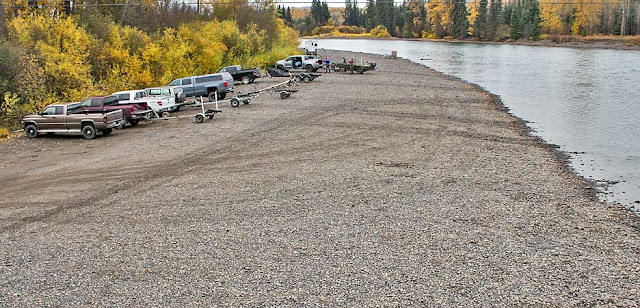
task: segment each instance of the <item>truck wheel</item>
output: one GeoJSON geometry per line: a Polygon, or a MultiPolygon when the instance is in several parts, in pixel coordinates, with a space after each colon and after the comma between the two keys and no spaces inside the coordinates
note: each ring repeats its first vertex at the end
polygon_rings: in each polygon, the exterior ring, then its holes
{"type": "Polygon", "coordinates": [[[311,81],[311,77],[309,75],[305,75],[303,78],[303,82],[305,83],[309,83],[311,81]]]}
{"type": "Polygon", "coordinates": [[[110,134],[112,131],[112,129],[106,129],[101,131],[104,136],[105,134],[105,136],[110,134]]]}
{"type": "Polygon", "coordinates": [[[88,139],[94,139],[96,135],[96,131],[93,125],[85,125],[82,129],[82,134],[83,138],[88,139]]]}
{"type": "MultiPolygon", "coordinates": [[[[215,91],[213,91],[208,94],[208,99],[210,102],[214,102],[216,99],[216,94],[217,90],[215,91]]],[[[222,99],[219,96],[218,94],[218,99],[222,99]]]]}
{"type": "Polygon", "coordinates": [[[308,64],[305,68],[307,72],[312,72],[313,70],[314,69],[312,65],[308,64]]]}
{"type": "Polygon", "coordinates": [[[284,67],[285,66],[280,65],[279,64],[276,68],[281,71],[286,71],[284,67]]]}
{"type": "Polygon", "coordinates": [[[251,78],[248,76],[243,76],[242,79],[242,83],[246,85],[247,84],[251,83],[251,78]]]}
{"type": "Polygon", "coordinates": [[[31,138],[36,138],[38,135],[38,131],[37,126],[33,125],[28,125],[25,129],[25,131],[26,137],[31,138]]]}
{"type": "Polygon", "coordinates": [[[232,107],[237,107],[241,104],[240,103],[239,99],[234,97],[234,98],[231,99],[230,103],[232,107]]]}
{"type": "Polygon", "coordinates": [[[129,122],[130,126],[133,126],[131,127],[138,125],[139,121],[140,120],[136,119],[134,120],[130,120],[129,122]]]}
{"type": "Polygon", "coordinates": [[[204,116],[201,114],[197,114],[196,113],[195,118],[196,123],[203,123],[204,121],[204,116]]]}

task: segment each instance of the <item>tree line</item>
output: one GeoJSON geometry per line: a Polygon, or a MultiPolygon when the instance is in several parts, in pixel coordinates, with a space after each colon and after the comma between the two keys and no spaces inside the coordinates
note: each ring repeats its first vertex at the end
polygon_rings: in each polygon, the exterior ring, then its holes
{"type": "Polygon", "coordinates": [[[560,35],[640,35],[640,0],[627,0],[616,4],[606,0],[574,0],[570,2],[559,0],[515,0],[511,1],[493,0],[476,0],[472,2],[448,0],[430,2],[423,0],[408,0],[399,5],[394,4],[393,0],[368,0],[362,8],[356,0],[347,0],[340,21],[327,18],[326,3],[314,0],[312,7],[305,19],[296,19],[293,24],[303,35],[312,34],[314,28],[329,25],[342,25],[363,28],[363,32],[382,29],[387,30],[390,36],[405,38],[463,38],[472,37],[479,40],[538,39],[541,34],[560,35]]]}

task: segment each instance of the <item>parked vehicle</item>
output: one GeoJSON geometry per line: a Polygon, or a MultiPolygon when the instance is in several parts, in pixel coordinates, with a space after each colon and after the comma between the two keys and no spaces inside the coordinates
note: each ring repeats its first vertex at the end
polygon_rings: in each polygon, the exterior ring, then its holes
{"type": "Polygon", "coordinates": [[[35,138],[42,133],[55,133],[80,134],[86,139],[92,139],[96,137],[96,132],[100,132],[104,135],[110,134],[114,128],[119,126],[123,123],[124,119],[122,110],[90,112],[83,109],[81,103],[69,103],[67,104],[57,104],[49,105],[41,112],[23,117],[21,125],[24,130],[27,137],[31,138],[35,138]]]}
{"type": "Polygon", "coordinates": [[[175,111],[179,110],[184,103],[186,99],[184,92],[181,87],[176,87],[167,86],[163,87],[149,88],[145,89],[145,91],[150,98],[168,98],[170,102],[169,104],[175,106],[169,111],[175,111]]]}
{"type": "Polygon", "coordinates": [[[101,111],[122,110],[125,124],[127,124],[134,126],[138,124],[140,120],[149,119],[153,116],[153,110],[149,109],[147,103],[140,103],[120,104],[118,100],[115,96],[111,95],[112,96],[90,97],[82,101],[81,105],[84,111],[101,111]]]}
{"type": "Polygon", "coordinates": [[[159,116],[161,117],[167,112],[169,112],[175,109],[175,100],[169,99],[171,98],[167,96],[157,97],[150,97],[145,90],[131,90],[127,91],[122,91],[111,94],[118,99],[119,104],[145,104],[159,116]]]}
{"type": "Polygon", "coordinates": [[[177,79],[171,82],[169,86],[180,86],[184,92],[186,97],[208,96],[209,100],[214,100],[217,92],[218,99],[224,99],[227,93],[235,91],[233,78],[230,73],[224,72],[226,73],[221,73],[198,76],[194,76],[177,79]]]}
{"type": "Polygon", "coordinates": [[[305,55],[294,55],[282,60],[276,62],[276,68],[286,71],[292,69],[304,69],[310,72],[316,72],[318,69],[323,67],[323,63],[322,59],[313,56],[305,55]]]}
{"type": "Polygon", "coordinates": [[[304,43],[304,48],[306,52],[307,55],[317,55],[318,43],[318,41],[316,40],[306,40],[304,43]]]}
{"type": "Polygon", "coordinates": [[[240,81],[244,84],[248,84],[254,82],[255,79],[260,77],[260,68],[248,69],[242,69],[241,65],[234,65],[232,66],[228,66],[223,68],[218,72],[221,73],[226,72],[230,73],[235,81],[240,81]]]}

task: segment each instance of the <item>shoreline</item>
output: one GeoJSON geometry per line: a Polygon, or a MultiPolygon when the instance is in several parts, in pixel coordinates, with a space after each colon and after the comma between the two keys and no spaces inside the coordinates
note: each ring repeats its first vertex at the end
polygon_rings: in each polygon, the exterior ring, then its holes
{"type": "MultiPolygon", "coordinates": [[[[585,177],[576,171],[571,165],[571,153],[561,150],[559,145],[552,143],[537,135],[534,129],[527,125],[528,121],[511,112],[510,108],[505,105],[500,96],[491,92],[480,85],[455,76],[449,75],[438,71],[419,62],[403,58],[398,55],[397,59],[402,59],[421,66],[441,75],[446,78],[459,81],[476,87],[478,91],[492,95],[500,109],[519,120],[522,127],[521,129],[524,134],[538,140],[556,154],[558,161],[567,171],[567,172],[580,179],[584,182],[590,196],[593,201],[601,203],[606,206],[614,206],[629,212],[636,217],[640,217],[640,208],[636,208],[637,201],[624,204],[614,200],[610,202],[600,196],[606,194],[610,186],[616,184],[611,181],[585,177]]],[[[365,52],[353,52],[356,53],[369,55],[384,56],[383,54],[373,54],[365,52]]],[[[340,52],[341,50],[322,49],[333,52],[340,52]]],[[[378,38],[378,40],[386,40],[383,38],[378,38]]],[[[420,41],[418,38],[412,41],[420,41]]],[[[482,44],[483,42],[475,42],[482,44]]]]}
{"type": "MultiPolygon", "coordinates": [[[[552,153],[556,160],[556,162],[564,171],[569,176],[583,183],[586,195],[594,202],[600,203],[605,207],[610,207],[630,215],[631,220],[636,229],[640,231],[640,212],[617,202],[607,202],[600,199],[597,195],[605,191],[609,184],[599,184],[596,179],[585,178],[572,168],[570,162],[571,157],[569,152],[561,150],[559,146],[550,142],[535,134],[535,130],[526,124],[528,121],[512,113],[509,107],[505,105],[500,96],[489,91],[483,87],[475,83],[467,81],[461,78],[443,73],[431,68],[404,58],[398,57],[399,59],[420,65],[436,74],[440,75],[444,78],[457,81],[468,84],[475,88],[479,92],[484,93],[492,97],[491,101],[498,109],[512,117],[517,119],[517,126],[513,127],[523,135],[533,139],[541,147],[552,153]]],[[[362,52],[362,54],[375,55],[366,53],[362,52]]],[[[336,52],[336,50],[331,51],[336,52]]]]}
{"type": "Polygon", "coordinates": [[[550,47],[572,48],[579,49],[602,49],[625,50],[640,51],[640,45],[627,45],[620,43],[588,42],[566,42],[558,43],[554,42],[550,39],[543,39],[535,41],[526,40],[510,41],[483,41],[468,39],[469,40],[449,39],[437,39],[415,38],[402,38],[390,37],[382,38],[378,37],[356,36],[344,36],[318,37],[309,36],[305,37],[301,37],[300,40],[313,39],[321,40],[324,39],[350,39],[355,40],[359,39],[374,40],[399,41],[409,41],[443,43],[462,43],[479,44],[502,45],[525,46],[550,47]]]}

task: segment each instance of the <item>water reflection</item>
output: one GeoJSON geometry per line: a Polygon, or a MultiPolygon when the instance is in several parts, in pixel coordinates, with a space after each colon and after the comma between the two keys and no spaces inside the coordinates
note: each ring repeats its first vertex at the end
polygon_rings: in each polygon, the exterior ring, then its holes
{"type": "Polygon", "coordinates": [[[640,168],[640,137],[637,133],[640,129],[640,104],[636,88],[640,81],[640,53],[636,51],[564,48],[482,44],[363,40],[321,40],[320,44],[323,48],[386,54],[395,49],[400,56],[440,71],[477,84],[498,95],[514,114],[528,121],[541,137],[569,152],[587,152],[574,155],[572,165],[578,172],[588,178],[620,181],[613,187],[614,199],[626,205],[640,199],[640,177],[637,173],[640,168]]]}

